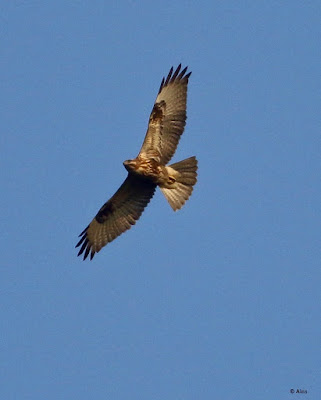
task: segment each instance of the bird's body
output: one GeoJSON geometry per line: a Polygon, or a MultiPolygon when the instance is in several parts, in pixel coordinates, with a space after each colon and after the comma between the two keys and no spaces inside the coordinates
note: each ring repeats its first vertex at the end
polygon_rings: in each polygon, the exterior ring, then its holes
{"type": "Polygon", "coordinates": [[[103,205],[87,228],[80,234],[81,238],[76,247],[81,246],[78,256],[84,252],[84,260],[90,254],[91,260],[101,248],[131,227],[137,220],[152,197],[158,185],[174,211],[180,209],[191,194],[196,181],[197,171],[197,158],[192,157],[171,165],[167,165],[174,153],[185,126],[186,120],[186,104],[188,79],[191,73],[186,74],[187,67],[181,71],[181,64],[174,73],[172,67],[166,79],[163,78],[149,121],[148,129],[141,150],[135,159],[123,161],[124,166],[128,172],[128,176],[115,194],[103,205]]]}
{"type": "Polygon", "coordinates": [[[173,168],[162,165],[154,159],[146,159],[138,157],[138,158],[132,160],[128,160],[123,163],[128,172],[138,176],[151,182],[161,187],[165,187],[170,188],[175,182],[175,178],[179,175],[173,168]]]}
{"type": "Polygon", "coordinates": [[[127,160],[123,163],[128,172],[138,176],[146,179],[156,184],[156,186],[159,182],[159,175],[164,167],[153,158],[146,158],[138,157],[132,160],[127,160]]]}

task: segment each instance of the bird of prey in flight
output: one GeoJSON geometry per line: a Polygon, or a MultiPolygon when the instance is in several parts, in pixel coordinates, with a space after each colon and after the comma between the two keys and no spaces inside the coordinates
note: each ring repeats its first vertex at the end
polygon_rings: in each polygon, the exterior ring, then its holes
{"type": "Polygon", "coordinates": [[[135,159],[123,161],[124,166],[128,172],[127,177],[115,194],[102,206],[92,221],[80,235],[80,239],[76,246],[80,248],[78,256],[84,253],[83,257],[84,261],[90,253],[90,259],[106,245],[134,225],[153,196],[158,185],[174,211],[180,209],[189,198],[197,179],[197,161],[194,156],[170,165],[167,165],[174,154],[186,123],[186,106],[188,82],[191,72],[186,73],[187,67],[181,70],[180,64],[175,71],[171,68],[166,78],[163,78],[149,120],[147,132],[139,154],[135,159]]]}

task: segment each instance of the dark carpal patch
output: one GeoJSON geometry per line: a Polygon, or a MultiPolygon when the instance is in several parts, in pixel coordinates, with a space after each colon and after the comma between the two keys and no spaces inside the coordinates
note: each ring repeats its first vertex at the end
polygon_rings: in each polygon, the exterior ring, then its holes
{"type": "Polygon", "coordinates": [[[161,120],[164,116],[164,112],[166,108],[166,104],[165,101],[161,101],[161,102],[155,104],[151,113],[150,120],[151,121],[161,120]]]}
{"type": "Polygon", "coordinates": [[[103,223],[109,215],[111,215],[115,210],[115,208],[112,201],[108,202],[100,209],[95,218],[96,219],[98,223],[103,223]]]}

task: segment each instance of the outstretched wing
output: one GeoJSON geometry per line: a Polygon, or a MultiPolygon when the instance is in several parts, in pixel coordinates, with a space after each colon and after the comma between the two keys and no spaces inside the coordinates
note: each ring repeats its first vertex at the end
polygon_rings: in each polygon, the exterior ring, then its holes
{"type": "Polygon", "coordinates": [[[173,66],[170,70],[166,80],[163,78],[153,109],[150,116],[147,132],[141,149],[139,155],[144,158],[154,158],[163,165],[167,164],[174,154],[179,141],[184,129],[186,122],[186,104],[188,79],[192,72],[186,73],[187,67],[181,71],[181,63],[173,74],[173,66]]]}
{"type": "Polygon", "coordinates": [[[156,185],[137,177],[129,173],[126,179],[114,195],[101,208],[95,217],[85,230],[80,234],[81,238],[76,247],[81,246],[78,256],[84,252],[84,261],[90,253],[91,260],[97,252],[108,243],[112,241],[117,237],[134,225],[139,218],[155,192],[156,185]]]}

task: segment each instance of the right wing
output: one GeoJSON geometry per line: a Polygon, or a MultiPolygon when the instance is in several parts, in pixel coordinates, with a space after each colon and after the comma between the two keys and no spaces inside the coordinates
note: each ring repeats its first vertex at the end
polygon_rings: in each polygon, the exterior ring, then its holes
{"type": "Polygon", "coordinates": [[[153,158],[163,165],[167,164],[174,154],[179,141],[184,129],[186,122],[186,111],[187,89],[188,82],[191,72],[186,74],[187,67],[181,71],[181,63],[173,74],[173,68],[170,69],[167,78],[162,80],[158,94],[150,116],[147,132],[141,149],[138,157],[141,156],[144,158],[153,158]]]}

